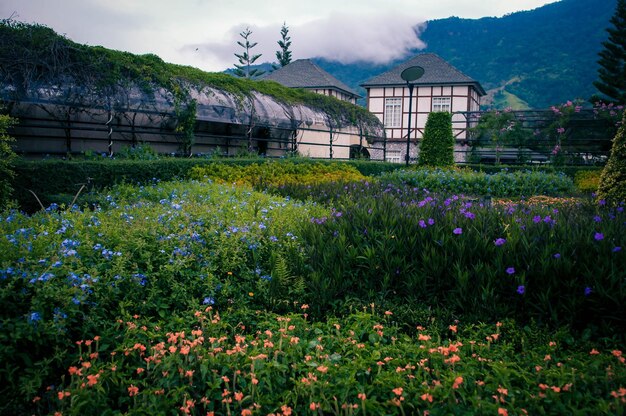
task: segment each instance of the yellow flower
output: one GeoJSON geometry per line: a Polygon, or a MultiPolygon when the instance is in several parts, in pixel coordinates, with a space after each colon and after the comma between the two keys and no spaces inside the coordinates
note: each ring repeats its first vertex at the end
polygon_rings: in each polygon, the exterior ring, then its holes
{"type": "Polygon", "coordinates": [[[254,294],[253,292],[249,292],[248,294],[251,298],[252,296],[253,298],[254,294]]]}

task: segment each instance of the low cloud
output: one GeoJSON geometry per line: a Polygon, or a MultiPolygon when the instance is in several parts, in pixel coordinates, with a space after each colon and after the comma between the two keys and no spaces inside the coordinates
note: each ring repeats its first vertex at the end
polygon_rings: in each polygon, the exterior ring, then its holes
{"type": "MultiPolygon", "coordinates": [[[[293,59],[301,59],[319,57],[343,63],[352,63],[361,61],[382,64],[405,57],[414,49],[425,49],[425,43],[419,39],[419,34],[427,27],[425,22],[416,22],[415,18],[393,14],[381,14],[366,16],[357,16],[341,13],[335,13],[326,18],[312,21],[299,25],[291,25],[287,22],[292,43],[291,48],[293,59]]],[[[225,67],[232,67],[236,60],[234,53],[240,53],[241,48],[237,43],[241,38],[239,34],[248,26],[252,32],[249,41],[259,43],[251,52],[263,55],[256,63],[275,61],[275,53],[279,48],[277,42],[280,38],[280,25],[257,26],[245,24],[231,28],[219,42],[214,42],[187,44],[180,51],[184,54],[194,54],[197,62],[204,60],[212,62],[218,61],[225,67]]]]}

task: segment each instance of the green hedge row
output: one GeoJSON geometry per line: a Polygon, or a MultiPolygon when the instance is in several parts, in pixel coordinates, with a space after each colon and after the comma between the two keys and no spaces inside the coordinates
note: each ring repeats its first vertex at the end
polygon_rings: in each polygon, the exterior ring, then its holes
{"type": "MultiPolygon", "coordinates": [[[[52,203],[63,204],[70,204],[83,185],[87,187],[80,193],[84,202],[88,190],[101,189],[120,183],[146,184],[158,180],[184,179],[188,178],[193,167],[206,165],[217,162],[211,159],[188,159],[167,158],[155,160],[88,160],[78,161],[56,160],[17,160],[14,167],[16,175],[13,180],[14,196],[21,208],[29,213],[40,209],[39,201],[33,196],[33,192],[45,207],[52,203]]],[[[374,176],[404,168],[404,164],[360,160],[340,161],[323,161],[304,158],[289,158],[291,163],[338,163],[352,166],[365,176],[374,176]]],[[[510,171],[527,170],[529,167],[474,165],[469,165],[471,169],[488,173],[501,172],[504,168],[510,171]]],[[[245,166],[264,160],[259,158],[243,159],[220,159],[218,163],[245,166]]],[[[602,168],[584,167],[561,167],[557,170],[573,178],[581,170],[598,170],[602,168]]],[[[536,171],[557,172],[555,168],[550,166],[532,167],[536,171]]]]}

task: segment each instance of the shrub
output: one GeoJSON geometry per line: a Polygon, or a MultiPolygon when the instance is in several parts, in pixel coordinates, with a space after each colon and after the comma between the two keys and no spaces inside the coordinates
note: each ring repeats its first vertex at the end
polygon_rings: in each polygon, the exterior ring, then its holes
{"type": "Polygon", "coordinates": [[[450,166],[454,164],[454,139],[452,131],[452,117],[450,113],[444,112],[435,112],[429,114],[425,128],[423,138],[420,144],[419,164],[429,166],[450,166]]]}
{"type": "Polygon", "coordinates": [[[600,179],[602,171],[600,170],[581,170],[576,172],[574,178],[574,182],[579,191],[590,194],[594,192],[598,189],[600,183],[600,179]]]}
{"type": "Polygon", "coordinates": [[[0,114],[0,210],[9,206],[11,202],[11,198],[13,190],[12,184],[12,180],[15,175],[13,168],[13,164],[16,158],[16,155],[11,146],[14,139],[7,134],[8,129],[16,122],[16,120],[7,115],[0,114]]]}
{"type": "Polygon", "coordinates": [[[437,193],[452,193],[470,195],[488,195],[498,197],[528,197],[534,195],[547,195],[554,196],[572,192],[574,189],[572,180],[564,174],[548,173],[533,171],[517,171],[510,172],[506,170],[491,174],[458,169],[435,169],[422,168],[415,170],[399,170],[381,175],[380,180],[390,182],[400,185],[404,184],[437,193]]]}
{"type": "Polygon", "coordinates": [[[616,204],[626,202],[626,112],[624,112],[622,123],[613,141],[610,157],[602,173],[598,190],[598,198],[603,199],[612,204],[616,204]]]}

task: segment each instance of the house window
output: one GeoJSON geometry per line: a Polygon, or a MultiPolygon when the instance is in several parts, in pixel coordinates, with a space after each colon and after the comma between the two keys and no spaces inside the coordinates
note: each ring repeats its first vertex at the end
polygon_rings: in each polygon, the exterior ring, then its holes
{"type": "Polygon", "coordinates": [[[401,127],[401,98],[385,98],[385,127],[392,128],[401,127]]]}
{"type": "Polygon", "coordinates": [[[435,112],[451,112],[451,98],[449,97],[433,97],[432,106],[432,111],[435,112]]]}
{"type": "Polygon", "coordinates": [[[401,152],[399,151],[394,151],[388,150],[386,153],[386,160],[387,162],[396,163],[400,163],[402,162],[401,157],[401,152]]]}

